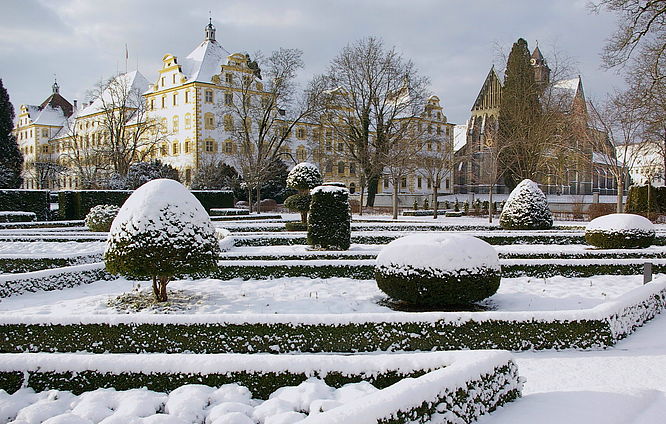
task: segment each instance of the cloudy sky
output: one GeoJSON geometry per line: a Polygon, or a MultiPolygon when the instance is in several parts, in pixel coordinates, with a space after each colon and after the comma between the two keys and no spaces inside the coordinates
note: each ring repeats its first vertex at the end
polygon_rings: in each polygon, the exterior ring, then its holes
{"type": "Polygon", "coordinates": [[[602,46],[615,27],[616,18],[608,13],[592,14],[586,6],[587,0],[282,0],[176,1],[172,0],[0,0],[0,75],[15,107],[25,103],[39,105],[49,94],[55,73],[65,98],[84,100],[89,89],[98,81],[125,69],[125,44],[129,51],[129,70],[138,68],[150,81],[155,79],[164,53],[184,57],[202,41],[210,10],[217,32],[217,40],[230,52],[270,52],[278,47],[300,48],[304,53],[305,67],[302,80],[324,71],[332,57],[349,42],[371,35],[382,37],[386,45],[397,47],[405,57],[413,60],[421,72],[431,79],[433,93],[440,97],[449,121],[463,124],[492,63],[500,64],[498,50],[508,51],[519,37],[526,38],[532,50],[536,42],[547,57],[554,50],[576,62],[571,75],[582,74],[587,97],[600,99],[615,87],[621,87],[623,79],[614,72],[601,70],[599,56],[602,46]]]}

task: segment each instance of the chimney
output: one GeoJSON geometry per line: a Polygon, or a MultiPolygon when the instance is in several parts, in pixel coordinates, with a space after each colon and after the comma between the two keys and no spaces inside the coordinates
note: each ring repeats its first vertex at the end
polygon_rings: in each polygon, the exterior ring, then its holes
{"type": "Polygon", "coordinates": [[[74,98],[73,103],[74,109],[77,109],[77,100],[75,99],[74,98]]]}

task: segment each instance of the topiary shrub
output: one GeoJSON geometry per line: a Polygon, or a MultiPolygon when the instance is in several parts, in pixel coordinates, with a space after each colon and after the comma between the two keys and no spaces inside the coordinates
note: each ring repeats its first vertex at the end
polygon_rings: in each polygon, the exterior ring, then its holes
{"type": "Polygon", "coordinates": [[[307,224],[303,224],[302,222],[288,222],[284,224],[287,231],[307,231],[307,224]]]}
{"type": "Polygon", "coordinates": [[[311,200],[309,192],[313,188],[322,184],[323,180],[321,174],[316,166],[307,162],[303,162],[294,166],[287,176],[287,187],[292,189],[299,190],[298,194],[288,197],[285,201],[284,205],[289,209],[301,213],[301,221],[303,225],[307,225],[307,219],[311,200]]]}
{"type": "Polygon", "coordinates": [[[585,238],[588,244],[596,247],[608,249],[643,248],[651,246],[655,238],[655,232],[654,225],[646,218],[639,215],[629,214],[610,214],[592,220],[586,227],[585,238]]]}
{"type": "Polygon", "coordinates": [[[552,215],[547,203],[546,197],[535,182],[526,178],[511,192],[502,209],[499,220],[500,225],[503,229],[522,230],[533,230],[548,229],[552,227],[553,223],[552,215]]]}
{"type": "Polygon", "coordinates": [[[498,290],[500,283],[500,268],[498,256],[494,248],[486,242],[468,235],[443,234],[418,234],[397,239],[388,244],[378,255],[375,270],[375,278],[380,289],[392,298],[421,306],[453,306],[468,305],[493,295],[498,290]]]}
{"type": "Polygon", "coordinates": [[[166,179],[156,179],[145,184],[135,191],[122,206],[111,227],[104,255],[106,268],[109,272],[135,278],[151,278],[153,291],[158,301],[167,301],[166,286],[173,276],[214,270],[220,249],[210,218],[201,204],[183,185],[174,180],[166,179]]]}
{"type": "Polygon", "coordinates": [[[310,208],[310,215],[308,221],[308,232],[307,241],[311,246],[329,249],[347,250],[351,242],[351,210],[349,202],[349,192],[347,189],[333,186],[321,186],[314,188],[311,192],[312,198],[310,208]]]}
{"type": "Polygon", "coordinates": [[[117,215],[120,209],[118,206],[112,205],[98,205],[93,207],[86,216],[84,221],[89,230],[95,232],[108,232],[110,229],[113,221],[117,215]]]}

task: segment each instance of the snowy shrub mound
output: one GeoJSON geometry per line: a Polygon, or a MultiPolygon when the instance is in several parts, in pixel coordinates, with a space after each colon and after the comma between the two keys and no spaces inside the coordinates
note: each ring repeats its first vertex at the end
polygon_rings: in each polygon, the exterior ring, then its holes
{"type": "Polygon", "coordinates": [[[97,205],[92,208],[85,218],[85,224],[89,229],[90,231],[97,232],[108,232],[110,229],[113,221],[117,215],[120,209],[118,206],[112,205],[97,205]]]}
{"type": "Polygon", "coordinates": [[[549,209],[546,198],[535,182],[526,178],[511,192],[502,210],[499,221],[501,227],[505,229],[533,230],[548,229],[552,227],[553,222],[552,215],[549,209]]]}
{"type": "Polygon", "coordinates": [[[379,288],[392,298],[418,305],[435,306],[466,305],[492,296],[498,290],[500,282],[500,267],[497,253],[491,245],[472,236],[448,234],[419,234],[401,238],[389,243],[378,255],[375,270],[375,277],[379,288]]]}
{"type": "Polygon", "coordinates": [[[299,190],[309,190],[322,184],[323,180],[320,172],[315,165],[307,162],[303,162],[294,166],[288,175],[286,181],[287,187],[299,190]]]}
{"type": "Polygon", "coordinates": [[[308,244],[315,247],[327,249],[348,250],[351,242],[351,210],[349,202],[349,193],[348,189],[331,186],[318,186],[311,191],[312,200],[310,207],[310,216],[308,220],[307,235],[308,244]]]}
{"type": "Polygon", "coordinates": [[[651,221],[639,215],[631,214],[610,214],[593,219],[586,227],[585,238],[588,244],[597,247],[611,249],[634,248],[640,248],[649,247],[653,243],[655,236],[655,231],[654,226],[651,221]]]}
{"type": "Polygon", "coordinates": [[[309,191],[314,188],[322,184],[323,180],[321,174],[316,166],[307,162],[303,162],[296,165],[289,173],[286,180],[287,187],[300,191],[299,193],[291,196],[286,199],[284,203],[285,207],[301,214],[301,221],[300,225],[293,223],[288,223],[287,230],[293,231],[294,230],[301,231],[307,229],[307,220],[310,207],[311,197],[309,191]]]}
{"type": "Polygon", "coordinates": [[[136,278],[151,278],[153,283],[153,291],[158,301],[167,301],[166,286],[172,277],[176,275],[203,272],[214,269],[220,249],[215,231],[205,210],[199,201],[179,182],[168,179],[157,179],[144,184],[129,197],[121,208],[111,227],[104,257],[106,267],[109,272],[136,278]]]}

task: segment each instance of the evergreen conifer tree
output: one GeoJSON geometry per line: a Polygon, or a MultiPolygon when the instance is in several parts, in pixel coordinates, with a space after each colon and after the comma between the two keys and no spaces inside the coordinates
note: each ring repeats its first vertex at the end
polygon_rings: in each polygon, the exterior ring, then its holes
{"type": "Polygon", "coordinates": [[[23,162],[23,156],[19,149],[17,141],[15,136],[12,132],[14,124],[14,118],[15,114],[13,106],[10,101],[9,95],[0,78],[0,189],[9,188],[19,188],[22,182],[21,173],[23,162]]]}
{"type": "Polygon", "coordinates": [[[520,38],[513,46],[508,58],[503,87],[498,122],[499,126],[498,143],[504,149],[500,157],[500,162],[505,171],[505,184],[512,189],[517,183],[526,178],[534,178],[540,161],[535,159],[542,154],[541,143],[537,140],[538,136],[541,117],[541,108],[539,98],[540,88],[535,79],[534,71],[530,63],[530,54],[527,43],[524,39],[520,38]]]}

